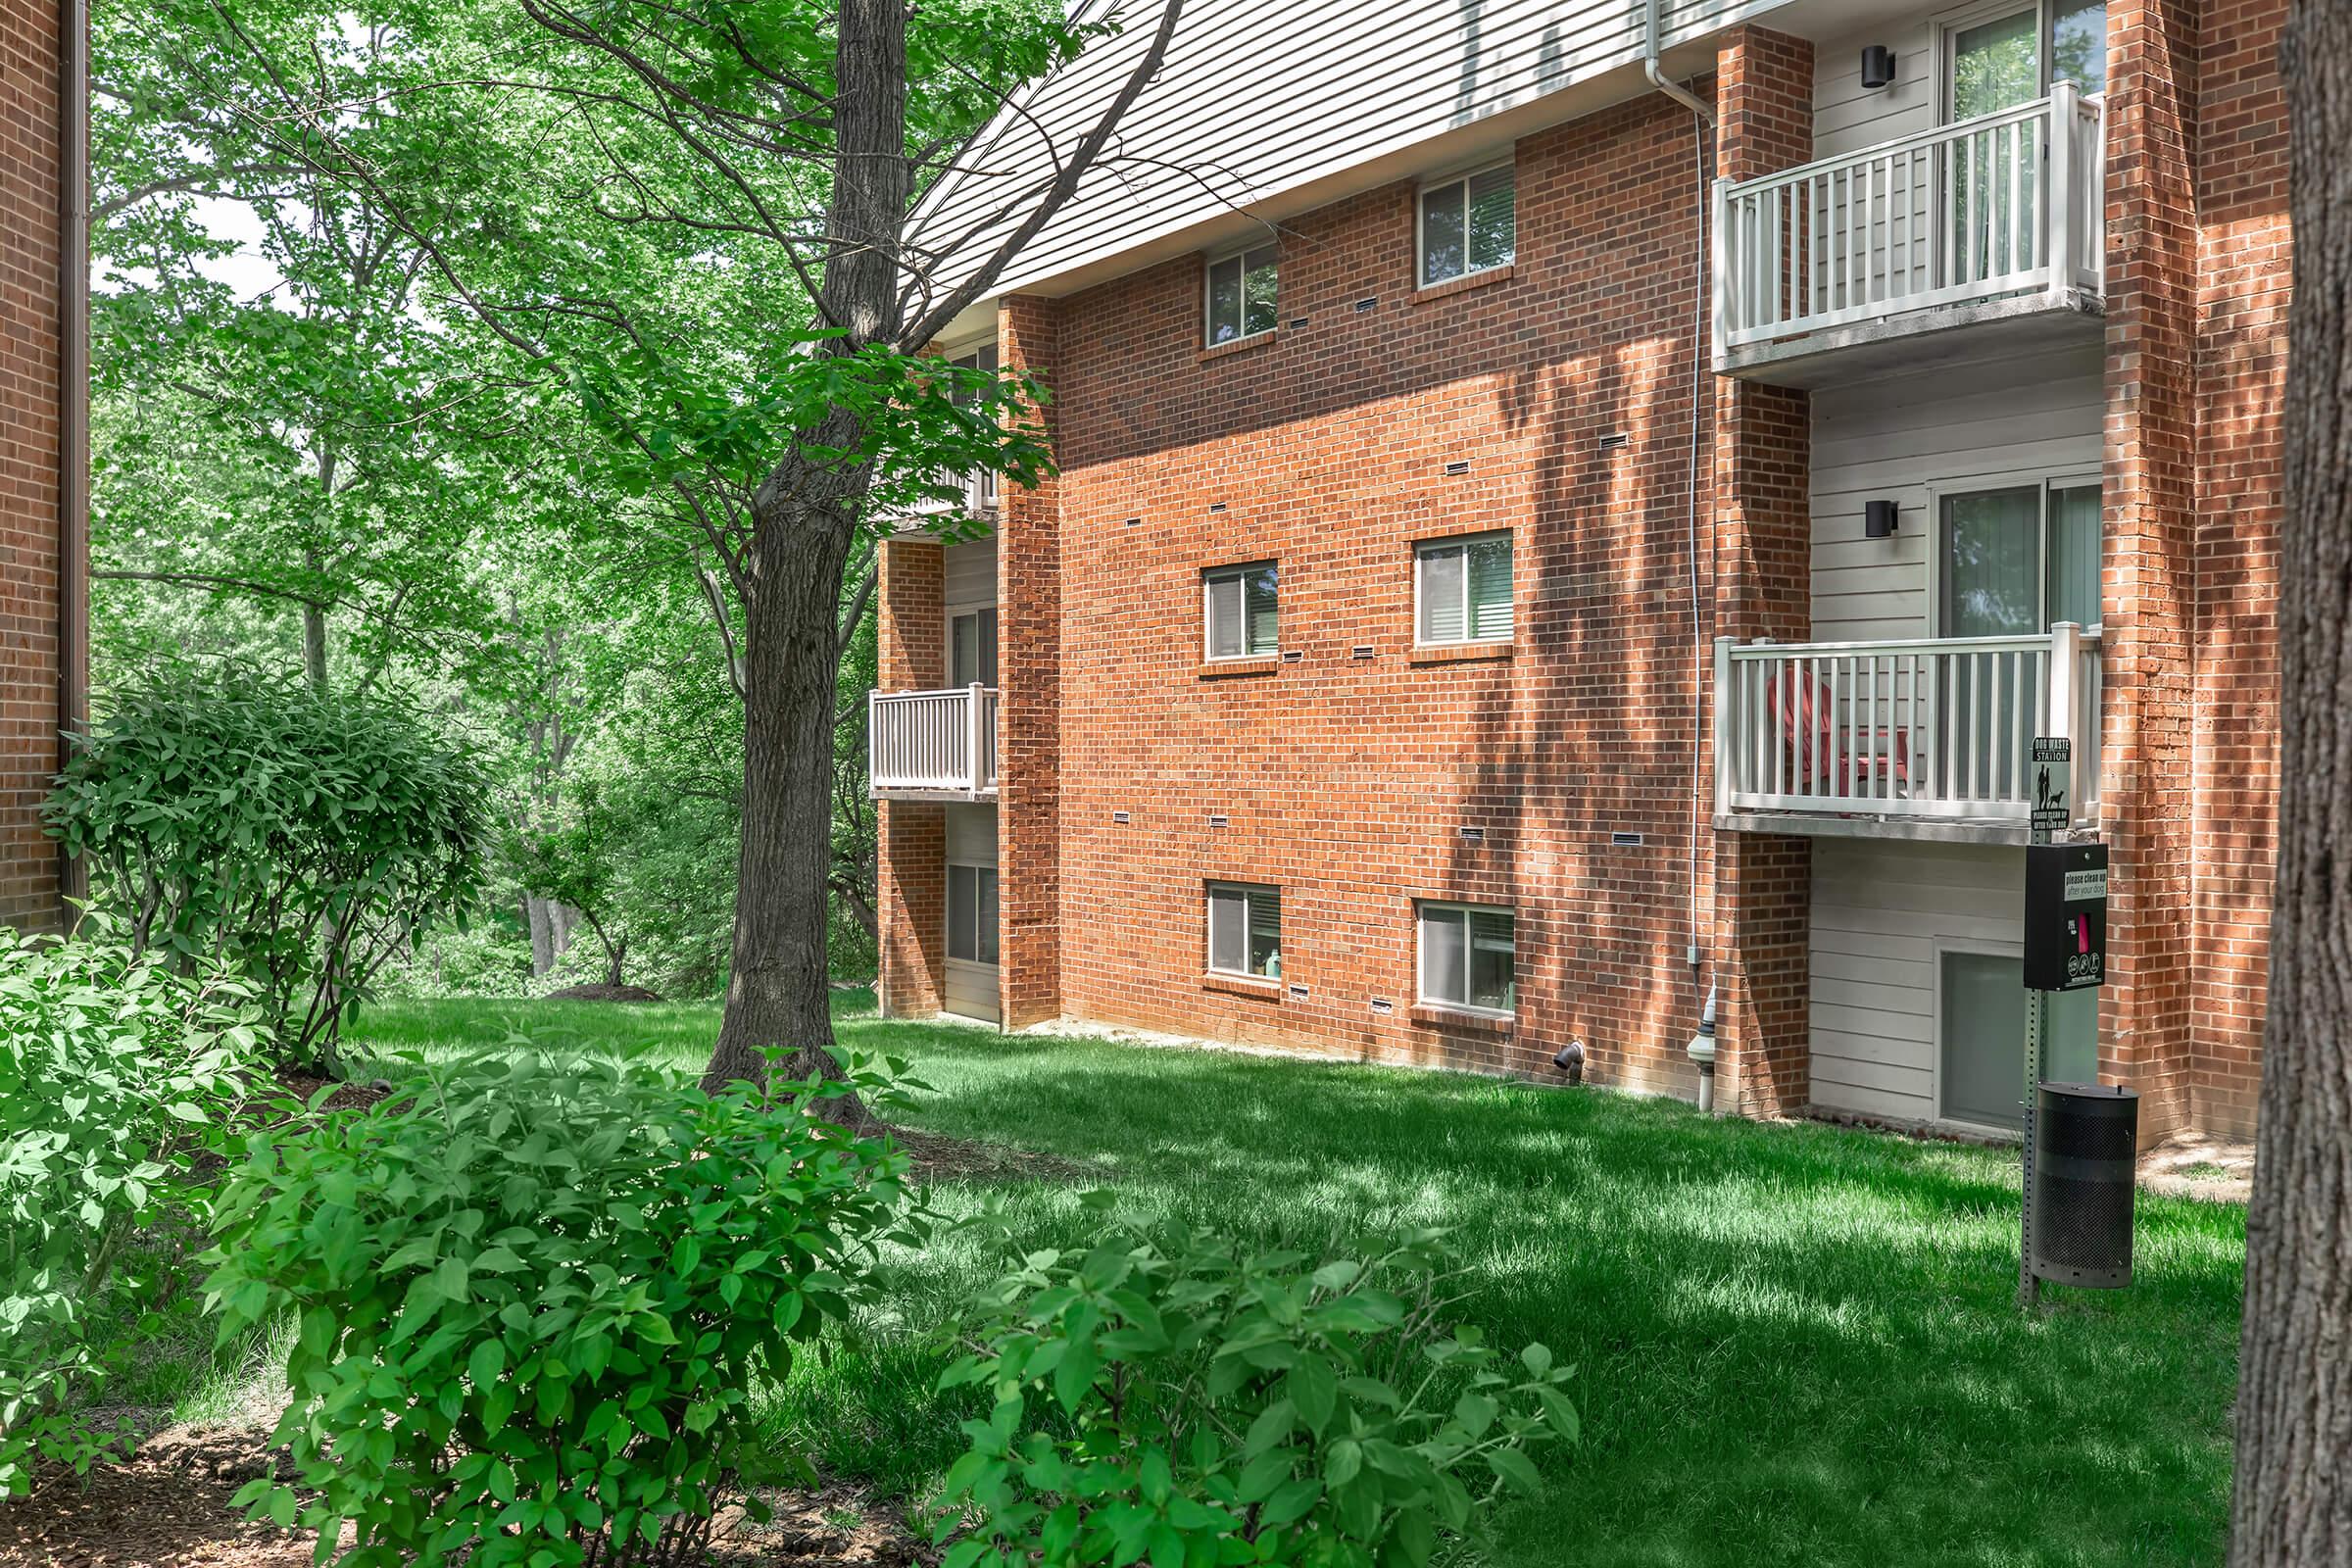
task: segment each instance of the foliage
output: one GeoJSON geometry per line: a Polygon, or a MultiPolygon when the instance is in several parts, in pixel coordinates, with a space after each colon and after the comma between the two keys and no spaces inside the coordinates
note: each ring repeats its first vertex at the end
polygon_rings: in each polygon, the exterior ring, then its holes
{"type": "Polygon", "coordinates": [[[114,690],[106,715],[77,746],[49,804],[51,827],[90,867],[101,902],[122,913],[133,953],[155,953],[179,966],[225,962],[252,987],[287,1054],[306,1061],[330,1054],[344,1014],[365,996],[380,964],[439,919],[464,922],[480,880],[487,783],[472,756],[446,741],[413,705],[392,696],[334,695],[237,663],[159,668],[114,690]]]}
{"type": "Polygon", "coordinates": [[[189,981],[121,942],[102,916],[88,916],[80,940],[0,934],[0,1213],[6,1217],[0,1295],[0,1496],[24,1494],[35,1461],[67,1464],[79,1473],[123,1436],[101,1430],[91,1413],[104,1383],[172,1292],[179,1236],[197,1225],[202,1200],[193,1162],[242,1103],[259,1049],[257,1014],[239,982],[217,971],[189,981]]]}
{"type": "MultiPolygon", "coordinates": [[[[747,1391],[755,1376],[783,1377],[801,1345],[843,1315],[876,1243],[920,1239],[900,1215],[906,1155],[818,1120],[821,1098],[846,1086],[815,1080],[707,1097],[643,1066],[555,1068],[528,1052],[510,1063],[460,1065],[299,1145],[256,1148],[224,1188],[210,1298],[220,1304],[224,1339],[289,1311],[301,1326],[286,1368],[293,1398],[278,1427],[315,1499],[264,1479],[239,1495],[260,1513],[333,1537],[345,1521],[358,1529],[346,1565],[443,1564],[471,1544],[473,1566],[578,1564],[592,1548],[604,1564],[690,1561],[727,1491],[772,1462],[753,1441],[747,1391]]],[[[857,1068],[849,1081],[867,1092],[888,1089],[880,1074],[857,1068]]]]}
{"type": "MultiPolygon", "coordinates": [[[[942,1376],[943,1389],[977,1384],[996,1396],[990,1417],[964,1423],[971,1448],[947,1474],[946,1494],[977,1515],[976,1533],[947,1553],[946,1567],[1151,1563],[1165,1568],[1249,1562],[1419,1568],[1431,1558],[1441,1529],[1468,1532],[1480,1503],[1507,1486],[1531,1495],[1542,1486],[1529,1447],[1577,1435],[1577,1416],[1562,1388],[1570,1375],[1540,1343],[1506,1362],[1469,1326],[1439,1332],[1459,1276],[1437,1231],[1420,1232],[1363,1260],[1266,1250],[1176,1224],[1157,1240],[1117,1228],[1085,1251],[1035,1250],[982,1298],[967,1330],[977,1348],[942,1376]]],[[[1097,1193],[1085,1201],[1107,1218],[1115,1195],[1097,1193]]]]}

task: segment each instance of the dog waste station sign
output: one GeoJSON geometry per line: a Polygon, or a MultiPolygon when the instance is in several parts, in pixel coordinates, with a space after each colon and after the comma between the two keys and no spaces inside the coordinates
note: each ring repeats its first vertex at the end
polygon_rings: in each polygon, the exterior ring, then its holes
{"type": "Polygon", "coordinates": [[[2121,1087],[2043,1084],[2051,994],[2098,988],[2105,980],[2108,847],[2098,842],[2053,843],[2053,835],[2072,831],[2074,771],[2071,738],[2033,739],[2034,795],[2026,855],[2023,971],[2026,1009],[2019,1302],[2030,1310],[2045,1276],[2079,1284],[2121,1284],[2129,1281],[2130,1191],[2122,1199],[2123,1262],[2120,1269],[2049,1268],[2036,1229],[2047,1196],[2036,1196],[2042,1175],[2063,1179],[2051,1191],[2074,1192],[2090,1172],[2075,1147],[2081,1136],[2078,1101],[2098,1101],[2091,1111],[2121,1129],[2124,1181],[2128,1183],[2135,1107],[2115,1102],[2136,1096],[2121,1087]],[[2073,1119],[2066,1125],[2041,1126],[2045,1108],[2073,1119]],[[2037,1167],[2055,1161],[2046,1173],[2037,1167]]]}

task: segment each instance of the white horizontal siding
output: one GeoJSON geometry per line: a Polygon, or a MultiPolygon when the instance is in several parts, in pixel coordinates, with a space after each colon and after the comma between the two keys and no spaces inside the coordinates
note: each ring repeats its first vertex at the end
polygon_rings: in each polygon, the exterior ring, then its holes
{"type": "Polygon", "coordinates": [[[1935,31],[1926,13],[1902,21],[1893,19],[1859,32],[1817,44],[1814,100],[1814,157],[1827,158],[1857,152],[1932,128],[1936,122],[1937,96],[1932,43],[1935,31]],[[1870,44],[1886,45],[1897,53],[1895,81],[1883,89],[1865,89],[1860,82],[1861,49],[1870,44]]]}
{"type": "Polygon", "coordinates": [[[993,804],[949,803],[945,806],[947,859],[950,863],[994,866],[998,864],[997,808],[993,804]]]}
{"type": "Polygon", "coordinates": [[[991,1022],[1000,1022],[999,967],[949,958],[945,963],[943,1010],[960,1016],[991,1022]]]}
{"type": "MultiPolygon", "coordinates": [[[[1190,0],[1158,74],[1125,114],[1114,148],[999,281],[1005,292],[1117,257],[1149,240],[1203,224],[1533,102],[1640,59],[1645,11],[1638,0],[1592,0],[1565,6],[1541,0],[1413,0],[1396,5],[1264,4],[1257,0],[1190,0]]],[[[1028,212],[1030,195],[1112,100],[1148,45],[1160,12],[1151,0],[1133,0],[1115,10],[1126,24],[997,118],[926,198],[911,227],[914,245],[947,251],[932,275],[943,287],[967,274],[1028,212]]],[[[1780,0],[1665,0],[1660,24],[1669,48],[1776,6],[1780,0]]],[[[1085,7],[1088,21],[1112,13],[1110,6],[1085,7]]]]}
{"type": "Polygon", "coordinates": [[[2021,942],[2023,855],[2018,849],[1818,838],[1813,847],[1810,954],[1811,1099],[1821,1106],[1894,1119],[1929,1120],[1936,1115],[1936,953],[1939,943],[1983,949],[2014,948],[2021,942]]]}
{"type": "Polygon", "coordinates": [[[1942,368],[1931,373],[1820,389],[1812,394],[1812,636],[1822,641],[1916,638],[1932,635],[1928,564],[1933,533],[1931,487],[1964,488],[1977,478],[1995,483],[2059,472],[2096,473],[2101,463],[2104,397],[2101,350],[2095,345],[1942,368]],[[1889,497],[1899,504],[1898,527],[1892,539],[1864,538],[1865,503],[1889,497]]]}
{"type": "Polygon", "coordinates": [[[949,545],[943,549],[944,599],[947,609],[957,611],[993,605],[997,600],[997,540],[991,538],[949,545]]]}

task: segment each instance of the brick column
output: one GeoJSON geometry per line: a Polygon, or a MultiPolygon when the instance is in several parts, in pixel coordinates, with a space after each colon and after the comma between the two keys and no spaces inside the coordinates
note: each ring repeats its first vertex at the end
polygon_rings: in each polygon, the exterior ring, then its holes
{"type": "Polygon", "coordinates": [[[2286,201],[2287,126],[2277,54],[2286,0],[2220,0],[2202,9],[2198,89],[2197,190],[2200,256],[2198,615],[2194,1042],[2190,1098],[2193,1122],[2202,1131],[2245,1138],[2254,1130],[2265,1019],[2278,830],[2279,712],[2278,618],[2283,463],[2281,422],[2292,252],[2286,201]]]}
{"type": "MultiPolygon", "coordinates": [[[[939,1012],[944,989],[946,872],[945,808],[936,802],[877,801],[877,907],[880,1005],[886,1015],[926,1017],[939,1012]]],[[[927,536],[887,539],[881,546],[876,601],[878,625],[877,679],[880,690],[937,690],[945,685],[944,568],[940,542],[927,536]]]]}
{"type": "MultiPolygon", "coordinates": [[[[1004,1029],[1056,1019],[1061,1013],[1059,873],[1059,656],[1061,621],[1058,481],[1051,476],[1033,488],[1004,484],[998,517],[999,731],[1000,1001],[1004,1029]]],[[[1056,372],[1059,310],[1054,301],[1013,296],[999,307],[999,354],[1004,371],[1025,371],[1050,386],[1056,372]]],[[[1049,447],[1056,444],[1058,416],[1051,406],[1037,412],[1049,447]]]]}
{"type": "MultiPolygon", "coordinates": [[[[1713,837],[1714,981],[1719,993],[1718,1104],[1749,1114],[1772,1115],[1799,1110],[1810,1101],[1808,983],[1810,843],[1801,837],[1718,831],[1713,837]]],[[[1714,628],[1716,635],[1802,642],[1810,632],[1810,415],[1805,392],[1717,378],[1714,438],[1714,628]]],[[[1718,176],[1740,180],[1802,164],[1811,158],[1813,49],[1807,40],[1752,26],[1732,31],[1719,49],[1716,84],[1718,176]]]]}
{"type": "Polygon", "coordinates": [[[2197,425],[2195,399],[2197,220],[2193,166],[2198,37],[2191,8],[2179,0],[2118,0],[2109,10],[2106,193],[2106,404],[2104,476],[2102,830],[2111,850],[2108,986],[2103,997],[2100,1070],[2140,1090],[2143,1142],[2183,1124],[2187,1108],[2193,956],[2191,948],[2193,745],[2192,727],[2197,425]]]}

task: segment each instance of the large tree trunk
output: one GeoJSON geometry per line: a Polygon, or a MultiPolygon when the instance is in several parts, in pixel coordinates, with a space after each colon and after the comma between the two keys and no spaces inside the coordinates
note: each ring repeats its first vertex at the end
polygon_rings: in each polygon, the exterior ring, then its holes
{"type": "MultiPolygon", "coordinates": [[[[838,408],[812,428],[796,433],[795,449],[763,479],[754,499],[755,535],[745,614],[746,772],[731,976],[722,1025],[704,1082],[707,1088],[764,1077],[766,1050],[787,1049],[780,1070],[789,1078],[833,1070],[826,943],[838,640],[843,575],[872,475],[869,465],[817,458],[819,452],[855,452],[862,445],[857,415],[838,408]]],[[[824,232],[833,240],[818,300],[820,318],[845,333],[820,351],[848,355],[871,343],[894,343],[901,326],[898,254],[912,180],[906,156],[906,11],[903,0],[843,0],[839,8],[833,123],[837,152],[824,232]]],[[[838,1120],[860,1126],[869,1116],[852,1095],[829,1106],[838,1120]]]]}
{"type": "Polygon", "coordinates": [[[2285,420],[2285,526],[2281,561],[2282,772],[2278,881],[2255,1187],[2250,1210],[2230,1560],[2234,1568],[2339,1568],[2352,1562],[2352,0],[2297,0],[2281,46],[2292,144],[2289,187],[2295,263],[2285,420]]]}
{"type": "MultiPolygon", "coordinates": [[[[778,1069],[788,1079],[834,1071],[826,949],[833,759],[831,741],[837,666],[833,621],[854,526],[843,512],[811,509],[797,497],[778,500],[786,518],[762,518],[756,586],[745,614],[746,727],[745,777],[731,972],[721,1027],[704,1084],[712,1091],[734,1080],[764,1081],[771,1048],[790,1052],[778,1069]]],[[[864,1117],[853,1100],[838,1109],[853,1122],[864,1117]]],[[[819,476],[810,473],[798,488],[805,494],[819,476]]]]}

